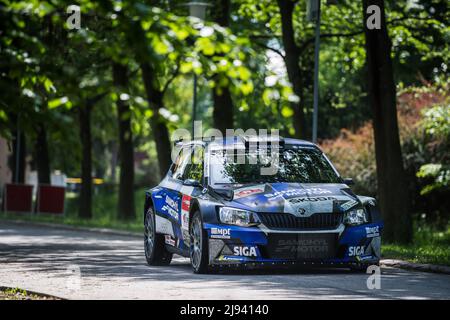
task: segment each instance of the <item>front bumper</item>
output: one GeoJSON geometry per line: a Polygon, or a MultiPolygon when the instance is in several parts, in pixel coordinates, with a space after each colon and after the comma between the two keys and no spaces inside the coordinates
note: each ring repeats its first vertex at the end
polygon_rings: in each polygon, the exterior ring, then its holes
{"type": "Polygon", "coordinates": [[[374,264],[379,262],[381,251],[381,239],[382,223],[371,223],[363,225],[350,227],[342,224],[336,229],[332,230],[306,231],[271,230],[264,227],[244,227],[225,225],[205,224],[204,226],[208,234],[209,242],[209,259],[210,265],[293,265],[341,265],[374,264]]]}

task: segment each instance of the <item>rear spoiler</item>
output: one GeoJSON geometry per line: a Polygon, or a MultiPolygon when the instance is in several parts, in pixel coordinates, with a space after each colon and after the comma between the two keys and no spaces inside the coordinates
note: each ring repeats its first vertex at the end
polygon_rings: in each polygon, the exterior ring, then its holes
{"type": "Polygon", "coordinates": [[[242,136],[245,146],[246,149],[249,149],[251,145],[252,146],[258,148],[262,147],[271,148],[283,148],[285,143],[284,138],[279,136],[274,136],[276,137],[270,136],[261,137],[259,136],[242,136]]]}

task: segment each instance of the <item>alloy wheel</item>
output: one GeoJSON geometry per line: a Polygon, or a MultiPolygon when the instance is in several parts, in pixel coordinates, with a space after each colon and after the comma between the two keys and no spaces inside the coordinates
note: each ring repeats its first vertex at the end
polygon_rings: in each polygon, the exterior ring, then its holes
{"type": "Polygon", "coordinates": [[[198,269],[200,265],[201,261],[202,247],[202,237],[201,233],[202,231],[201,222],[197,217],[193,223],[191,229],[191,236],[190,234],[191,239],[190,254],[192,266],[196,269],[198,269]]]}
{"type": "Polygon", "coordinates": [[[144,233],[144,239],[145,253],[148,258],[152,255],[154,249],[155,233],[153,214],[152,210],[153,209],[149,208],[146,214],[144,233]]]}

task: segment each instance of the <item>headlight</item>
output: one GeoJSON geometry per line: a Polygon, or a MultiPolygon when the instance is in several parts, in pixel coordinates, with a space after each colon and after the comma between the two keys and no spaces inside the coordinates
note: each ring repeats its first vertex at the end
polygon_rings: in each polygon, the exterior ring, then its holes
{"type": "Polygon", "coordinates": [[[367,215],[365,209],[361,208],[357,209],[355,209],[351,210],[346,213],[345,214],[344,223],[348,225],[358,225],[363,224],[368,222],[367,215]]]}
{"type": "Polygon", "coordinates": [[[227,224],[231,224],[241,226],[253,226],[259,223],[256,216],[253,212],[234,208],[226,207],[221,207],[219,210],[219,217],[221,222],[227,224]]]}

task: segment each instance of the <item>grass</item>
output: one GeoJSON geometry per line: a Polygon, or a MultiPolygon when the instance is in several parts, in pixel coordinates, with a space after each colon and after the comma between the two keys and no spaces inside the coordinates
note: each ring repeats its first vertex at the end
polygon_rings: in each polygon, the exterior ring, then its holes
{"type": "Polygon", "coordinates": [[[439,230],[436,228],[422,224],[420,225],[416,224],[414,232],[414,238],[411,245],[407,245],[389,244],[383,243],[382,248],[382,257],[387,258],[405,260],[417,263],[422,263],[443,265],[450,266],[450,225],[448,225],[446,230],[439,230]]]}
{"type": "Polygon", "coordinates": [[[18,288],[14,288],[0,287],[0,300],[58,300],[60,299],[54,297],[27,292],[28,291],[18,288]]]}
{"type": "Polygon", "coordinates": [[[90,219],[80,219],[78,216],[78,194],[73,192],[66,192],[65,209],[65,213],[62,217],[49,214],[9,213],[0,213],[0,218],[9,219],[50,223],[62,224],[74,226],[100,228],[108,228],[127,231],[141,232],[143,227],[143,211],[145,196],[145,192],[146,188],[140,188],[135,190],[135,205],[136,209],[135,218],[129,221],[122,221],[117,218],[117,191],[109,187],[95,189],[93,196],[93,217],[90,219]]]}

